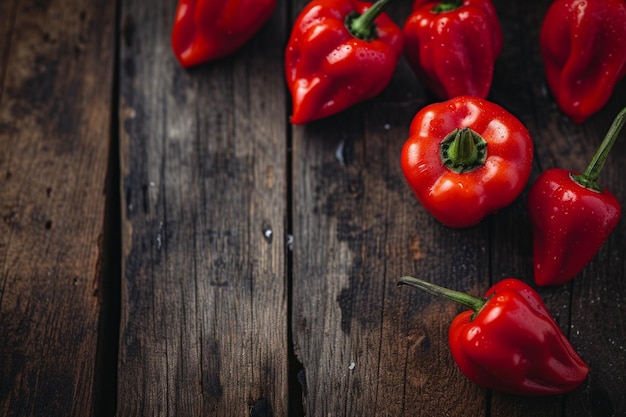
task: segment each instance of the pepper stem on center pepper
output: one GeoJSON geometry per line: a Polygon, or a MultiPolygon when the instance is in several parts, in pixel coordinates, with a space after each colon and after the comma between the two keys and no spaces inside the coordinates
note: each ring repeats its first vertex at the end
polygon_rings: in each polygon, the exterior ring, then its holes
{"type": "Polygon", "coordinates": [[[486,159],[487,143],[482,136],[470,128],[466,127],[454,130],[440,143],[440,155],[443,165],[455,172],[462,173],[471,171],[483,165],[486,159]]]}
{"type": "Polygon", "coordinates": [[[595,191],[602,192],[602,187],[596,182],[605,163],[609,153],[626,121],[626,106],[618,114],[614,120],[602,142],[592,158],[589,164],[583,173],[579,175],[571,175],[572,179],[582,186],[595,191]]]}
{"type": "Polygon", "coordinates": [[[352,13],[347,16],[345,21],[345,25],[349,32],[355,37],[364,40],[369,41],[376,38],[376,27],[374,23],[376,19],[386,8],[392,0],[378,0],[362,14],[352,13]]]}
{"type": "Polygon", "coordinates": [[[398,284],[399,285],[403,284],[412,286],[432,295],[443,298],[464,306],[472,310],[476,313],[484,306],[487,300],[483,298],[475,297],[465,293],[453,290],[410,276],[404,276],[399,279],[398,284]]]}

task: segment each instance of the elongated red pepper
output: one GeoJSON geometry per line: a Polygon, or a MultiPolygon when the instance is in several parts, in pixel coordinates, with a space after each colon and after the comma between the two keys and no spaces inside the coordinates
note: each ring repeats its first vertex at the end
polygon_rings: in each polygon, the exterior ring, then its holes
{"type": "Polygon", "coordinates": [[[177,7],[171,39],[173,51],[183,67],[189,67],[223,57],[235,51],[251,38],[268,20],[276,7],[277,0],[179,0],[177,7]]]}
{"type": "Polygon", "coordinates": [[[530,175],[533,153],[533,145],[529,132],[519,120],[497,104],[476,97],[460,96],[447,101],[426,106],[415,115],[410,127],[410,136],[402,148],[401,161],[404,174],[420,203],[440,222],[449,227],[468,227],[477,224],[483,217],[512,203],[522,191],[530,175]]]}
{"type": "Polygon", "coordinates": [[[597,180],[610,150],[626,120],[626,108],[624,108],[615,119],[605,138],[586,169],[582,174],[564,169],[554,168],[544,171],[530,188],[527,201],[533,232],[533,250],[534,276],[536,284],[541,286],[563,284],[579,274],[597,253],[617,225],[621,216],[621,207],[616,197],[609,191],[598,185],[597,180]]]}
{"type": "Polygon", "coordinates": [[[542,25],[540,36],[540,43],[548,85],[562,111],[577,123],[581,123],[604,106],[610,97],[618,81],[626,75],[626,0],[556,0],[549,8],[542,25]]]}
{"type": "Polygon", "coordinates": [[[471,309],[458,314],[450,326],[448,340],[453,358],[465,376],[479,385],[496,390],[524,396],[536,396],[562,394],[574,390],[586,379],[589,369],[551,316],[537,292],[520,280],[512,278],[505,279],[490,287],[482,299],[448,289],[411,277],[402,277],[398,283],[413,286],[431,294],[456,302],[471,309]]]}
{"type": "Polygon", "coordinates": [[[374,4],[353,0],[313,0],[302,10],[295,23],[286,49],[285,66],[287,82],[293,101],[292,124],[302,124],[338,113],[357,103],[379,94],[388,84],[392,77],[402,52],[403,42],[401,29],[383,12],[390,0],[380,0],[374,4]]]}
{"type": "Polygon", "coordinates": [[[493,5],[490,0],[416,0],[413,5],[413,11],[404,25],[405,47],[405,55],[411,67],[423,82],[441,99],[449,99],[457,96],[468,95],[486,98],[491,88],[495,62],[502,49],[503,39],[500,23],[493,5]]]}

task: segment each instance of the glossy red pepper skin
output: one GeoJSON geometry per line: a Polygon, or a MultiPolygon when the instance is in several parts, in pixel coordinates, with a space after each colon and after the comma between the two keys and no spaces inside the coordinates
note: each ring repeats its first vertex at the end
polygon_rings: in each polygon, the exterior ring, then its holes
{"type": "Polygon", "coordinates": [[[586,378],[590,369],[577,353],[550,314],[538,293],[524,282],[514,278],[507,278],[493,285],[481,299],[447,289],[410,277],[402,277],[399,283],[411,285],[434,295],[446,298],[471,308],[455,317],[451,324],[448,335],[449,344],[453,358],[465,376],[481,386],[518,395],[531,396],[556,395],[575,390],[586,378]]]}
{"type": "Polygon", "coordinates": [[[596,254],[618,223],[621,216],[621,206],[614,195],[598,184],[597,180],[612,148],[626,122],[626,106],[618,113],[583,174],[556,168],[543,172],[529,190],[527,203],[533,231],[533,256],[535,281],[537,285],[556,285],[565,283],[577,275],[596,254]]]}
{"type": "Polygon", "coordinates": [[[441,99],[449,99],[457,96],[466,95],[486,98],[491,88],[495,63],[502,49],[503,37],[498,17],[490,0],[462,0],[452,10],[439,12],[436,8],[445,3],[450,4],[456,2],[448,1],[415,0],[413,7],[413,11],[404,25],[405,47],[405,55],[411,67],[421,80],[441,99]]]}
{"type": "Polygon", "coordinates": [[[415,115],[410,127],[410,138],[405,142],[401,155],[401,164],[406,179],[422,206],[444,225],[455,228],[473,226],[486,216],[512,203],[525,187],[531,171],[533,152],[533,143],[528,131],[522,123],[499,105],[477,97],[461,96],[447,101],[426,106],[415,115]],[[441,153],[444,140],[449,134],[457,129],[467,127],[479,134],[486,143],[486,156],[484,162],[468,172],[456,172],[444,164],[441,153]]]}
{"type": "Polygon", "coordinates": [[[548,10],[543,22],[540,35],[540,43],[548,86],[561,110],[576,123],[581,123],[604,106],[610,97],[618,81],[626,75],[626,2],[622,0],[556,0],[548,10]]]}
{"type": "Polygon", "coordinates": [[[621,216],[621,207],[616,197],[606,189],[600,192],[584,187],[572,179],[572,174],[579,174],[563,169],[553,168],[543,172],[529,190],[527,202],[533,230],[533,257],[535,284],[542,286],[563,284],[578,275],[596,254],[617,225],[621,216]]]}
{"type": "Polygon", "coordinates": [[[539,295],[529,286],[520,280],[512,279],[505,279],[492,286],[485,294],[486,304],[472,320],[472,311],[463,312],[453,320],[449,333],[449,339],[452,355],[462,371],[468,378],[482,386],[519,395],[533,396],[562,394],[577,388],[585,379],[588,374],[588,367],[576,352],[549,313],[539,295]]]}
{"type": "Polygon", "coordinates": [[[348,29],[345,23],[347,16],[354,13],[362,14],[370,7],[371,3],[349,0],[313,0],[302,10],[294,24],[287,46],[285,56],[285,69],[287,82],[292,98],[293,105],[291,120],[292,124],[302,124],[338,113],[360,102],[376,96],[387,86],[393,75],[398,61],[402,53],[403,43],[402,30],[384,13],[378,15],[374,22],[375,26],[375,36],[370,40],[358,39],[348,29]]]}
{"type": "Polygon", "coordinates": [[[179,0],[177,7],[171,39],[172,48],[181,65],[186,68],[223,57],[235,51],[250,39],[269,19],[276,7],[277,0],[179,0]]]}

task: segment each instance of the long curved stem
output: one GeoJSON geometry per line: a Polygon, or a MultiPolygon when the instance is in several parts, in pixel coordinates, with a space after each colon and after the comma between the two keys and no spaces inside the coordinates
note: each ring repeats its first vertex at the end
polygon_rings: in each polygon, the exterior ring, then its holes
{"type": "Polygon", "coordinates": [[[578,183],[584,187],[598,191],[602,191],[602,189],[597,182],[597,180],[606,161],[610,151],[616,140],[622,128],[626,122],[626,106],[618,114],[614,120],[603,140],[584,172],[580,175],[573,175],[572,178],[578,183]]]}
{"type": "Polygon", "coordinates": [[[465,293],[453,290],[433,284],[411,276],[404,276],[399,279],[398,283],[399,285],[404,284],[412,286],[432,295],[447,299],[456,303],[472,309],[474,312],[478,312],[484,305],[486,301],[485,299],[475,297],[465,293]]]}

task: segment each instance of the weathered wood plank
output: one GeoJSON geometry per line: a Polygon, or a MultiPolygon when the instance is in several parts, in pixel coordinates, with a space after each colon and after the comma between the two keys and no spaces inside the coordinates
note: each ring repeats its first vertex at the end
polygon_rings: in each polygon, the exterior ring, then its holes
{"type": "Polygon", "coordinates": [[[286,17],[284,4],[279,7],[266,27],[249,43],[230,57],[186,71],[179,66],[170,49],[170,36],[176,2],[126,1],[122,11],[120,126],[123,199],[123,264],[122,309],[117,416],[138,415],[201,416],[287,415],[287,291],[285,274],[286,204],[286,115],[281,59],[286,17]]]}
{"type": "MultiPolygon", "coordinates": [[[[400,151],[408,135],[408,126],[416,111],[431,99],[402,60],[393,81],[381,96],[330,118],[293,128],[294,234],[294,334],[295,352],[304,369],[307,383],[303,398],[306,416],[349,416],[480,415],[485,413],[486,391],[470,383],[454,365],[447,346],[448,325],[459,310],[456,306],[409,288],[397,288],[399,276],[411,274],[457,289],[480,293],[488,287],[488,226],[482,225],[469,231],[451,231],[434,220],[418,203],[405,182],[399,164],[400,151]]],[[[399,5],[389,12],[401,23],[407,15],[409,4],[399,5]]],[[[293,10],[296,14],[306,2],[301,1],[293,10]]]]}
{"type": "Polygon", "coordinates": [[[2,96],[2,92],[4,89],[4,80],[8,64],[11,40],[15,23],[15,15],[17,11],[17,1],[5,1],[0,3],[0,101],[2,96]]]}
{"type": "Polygon", "coordinates": [[[111,2],[43,1],[3,2],[0,29],[3,35],[0,46],[0,182],[0,340],[0,416],[50,415],[85,416],[93,413],[99,301],[98,294],[102,260],[105,208],[105,187],[111,124],[111,101],[114,47],[113,29],[115,9],[111,2]]]}
{"type": "MultiPolygon", "coordinates": [[[[294,130],[294,207],[294,327],[295,351],[304,368],[306,376],[305,409],[307,416],[346,415],[413,415],[437,410],[454,415],[465,409],[478,414],[485,402],[482,392],[467,382],[453,365],[447,347],[447,325],[458,311],[456,307],[410,289],[396,287],[397,278],[406,274],[415,274],[443,285],[481,291],[482,284],[475,277],[487,277],[485,242],[477,244],[477,240],[463,233],[450,233],[426,214],[407,191],[398,164],[398,155],[406,134],[405,122],[413,113],[413,104],[400,106],[387,102],[397,116],[376,116],[377,106],[362,106],[336,118],[294,130]],[[337,147],[342,147],[346,153],[341,162],[336,159],[337,147]],[[448,398],[456,396],[464,400],[451,402],[448,398]],[[351,126],[348,130],[337,130],[336,126],[351,126]]],[[[486,238],[486,228],[476,232],[486,238]]]]}

